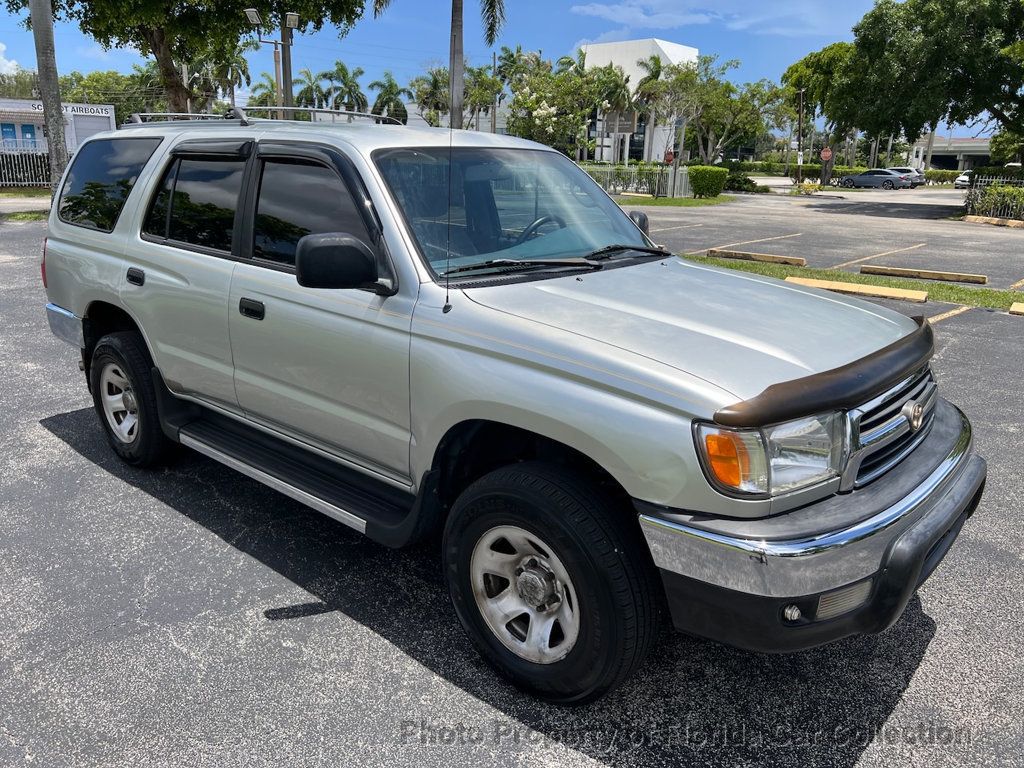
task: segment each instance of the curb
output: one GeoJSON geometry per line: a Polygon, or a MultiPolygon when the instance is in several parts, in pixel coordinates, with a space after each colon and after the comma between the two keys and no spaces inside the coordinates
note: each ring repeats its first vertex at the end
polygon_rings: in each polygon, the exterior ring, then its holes
{"type": "Polygon", "coordinates": [[[860,273],[888,276],[954,282],[961,282],[987,285],[988,279],[986,275],[921,269],[892,267],[881,265],[865,265],[860,267],[860,273]]]}
{"type": "Polygon", "coordinates": [[[718,249],[707,249],[706,256],[710,258],[718,258],[744,260],[804,267],[806,266],[806,259],[799,257],[790,257],[767,254],[760,253],[718,249]]]}
{"type": "Polygon", "coordinates": [[[1009,310],[1009,314],[1013,315],[1017,315],[1024,316],[1024,302],[1016,302],[1011,305],[1009,310]]]}
{"type": "Polygon", "coordinates": [[[962,220],[966,222],[986,224],[998,226],[1003,226],[1013,228],[1024,228],[1024,220],[1002,218],[973,215],[965,215],[962,220]]]}
{"type": "Polygon", "coordinates": [[[828,290],[848,294],[902,300],[918,303],[926,303],[928,295],[926,291],[914,290],[835,281],[795,277],[789,276],[784,281],[804,286],[828,290]]]}

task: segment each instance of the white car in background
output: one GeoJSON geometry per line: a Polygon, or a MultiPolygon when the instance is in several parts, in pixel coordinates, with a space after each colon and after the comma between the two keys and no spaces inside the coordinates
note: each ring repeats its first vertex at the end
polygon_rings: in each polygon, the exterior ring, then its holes
{"type": "Polygon", "coordinates": [[[957,177],[954,182],[954,189],[968,189],[972,184],[973,170],[966,170],[957,177]]]}

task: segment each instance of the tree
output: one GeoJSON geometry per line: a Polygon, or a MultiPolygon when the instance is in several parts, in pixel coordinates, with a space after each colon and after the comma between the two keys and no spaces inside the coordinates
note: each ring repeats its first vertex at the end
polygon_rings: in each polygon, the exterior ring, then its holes
{"type": "Polygon", "coordinates": [[[270,107],[277,105],[277,82],[274,75],[264,71],[251,90],[247,105],[253,107],[270,107]]]}
{"type": "Polygon", "coordinates": [[[234,49],[228,52],[224,58],[211,62],[213,79],[222,93],[226,94],[232,108],[236,105],[235,92],[237,88],[251,86],[251,77],[246,53],[256,50],[259,45],[257,41],[249,39],[237,45],[234,49]]]}
{"type": "Polygon", "coordinates": [[[167,111],[163,99],[163,90],[149,78],[151,74],[137,64],[132,73],[127,75],[114,71],[97,71],[86,74],[74,71],[59,78],[62,97],[68,102],[91,103],[108,103],[114,106],[116,123],[125,123],[133,113],[167,111]]]}
{"type": "Polygon", "coordinates": [[[0,98],[13,99],[29,99],[36,98],[38,94],[38,80],[35,72],[17,66],[12,72],[4,73],[0,71],[0,98]]]}
{"type": "Polygon", "coordinates": [[[469,112],[467,127],[472,128],[478,123],[480,114],[487,114],[492,108],[503,88],[501,81],[491,72],[492,67],[488,66],[472,67],[467,66],[466,73],[464,103],[469,112]]]}
{"type": "Polygon", "coordinates": [[[44,111],[44,116],[47,132],[51,187],[55,190],[61,176],[67,163],[68,157],[64,131],[64,120],[58,79],[53,32],[53,18],[50,0],[31,0],[31,16],[37,61],[39,90],[44,111]]]}
{"type": "Polygon", "coordinates": [[[299,89],[295,95],[295,102],[297,106],[316,108],[324,108],[329,97],[327,91],[322,84],[323,75],[316,75],[308,68],[302,68],[295,80],[295,84],[299,89]]]}
{"type": "Polygon", "coordinates": [[[450,78],[447,68],[441,67],[432,67],[423,75],[416,77],[410,82],[409,89],[417,106],[417,110],[421,117],[431,126],[438,127],[442,116],[449,114],[449,89],[450,78]]]}
{"type": "Polygon", "coordinates": [[[993,163],[1002,164],[1009,162],[1021,162],[1024,155],[1024,133],[1018,133],[1007,130],[1003,130],[993,135],[990,141],[990,155],[993,163]]]}
{"type": "Polygon", "coordinates": [[[390,71],[385,71],[381,79],[369,83],[369,89],[378,92],[370,112],[374,114],[392,117],[404,124],[408,122],[408,115],[404,100],[405,98],[412,99],[414,94],[407,88],[403,88],[399,85],[390,71]]]}
{"type": "MultiPolygon", "coordinates": [[[[58,19],[73,23],[104,47],[132,48],[155,58],[169,106],[174,111],[186,111],[188,101],[192,94],[188,85],[183,82],[180,64],[194,62],[202,58],[223,61],[229,58],[241,38],[252,32],[243,10],[254,7],[272,28],[281,25],[283,6],[270,0],[146,0],[55,0],[54,9],[58,19]]],[[[348,29],[359,19],[363,10],[363,0],[294,0],[287,5],[287,10],[297,12],[302,24],[300,31],[321,29],[325,23],[348,29]]],[[[18,13],[26,8],[30,0],[4,0],[10,13],[18,13]]]]}
{"type": "Polygon", "coordinates": [[[654,130],[659,117],[656,107],[662,92],[661,81],[664,69],[662,59],[657,55],[652,55],[645,59],[637,60],[636,64],[646,74],[638,81],[635,92],[635,99],[637,106],[647,114],[647,140],[645,144],[648,154],[648,159],[652,159],[654,130]]]}
{"type": "Polygon", "coordinates": [[[579,157],[590,145],[587,135],[587,127],[591,116],[601,102],[603,86],[608,85],[601,82],[596,70],[582,70],[576,67],[554,72],[551,65],[529,66],[516,73],[511,80],[512,98],[509,109],[507,129],[510,134],[540,142],[558,149],[571,157],[579,157]]]}
{"type": "MultiPolygon", "coordinates": [[[[452,96],[451,111],[452,117],[451,128],[462,128],[464,81],[463,22],[463,0],[452,0],[449,73],[450,71],[449,92],[452,96]]],[[[505,21],[504,11],[504,0],[479,0],[486,44],[493,46],[505,21]]],[[[374,0],[374,15],[379,16],[390,4],[391,0],[374,0]]]]}
{"type": "Polygon", "coordinates": [[[319,77],[330,83],[326,91],[326,97],[332,109],[343,109],[351,111],[366,111],[368,107],[368,98],[362,90],[358,80],[364,73],[363,68],[357,67],[350,70],[343,61],[337,60],[333,69],[320,73],[319,77]]]}

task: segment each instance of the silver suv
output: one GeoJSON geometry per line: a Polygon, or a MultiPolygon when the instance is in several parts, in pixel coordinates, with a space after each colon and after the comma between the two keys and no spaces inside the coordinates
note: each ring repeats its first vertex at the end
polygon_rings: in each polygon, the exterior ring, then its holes
{"type": "Polygon", "coordinates": [[[241,120],[147,123],[95,137],[79,148],[52,209],[42,265],[52,332],[79,348],[95,407],[113,450],[134,466],[157,466],[175,442],[203,453],[391,547],[438,540],[455,612],[483,656],[514,684],[559,703],[591,701],[625,680],[647,654],[666,610],[677,629],[755,651],[791,651],[889,627],[942,558],[980,501],[986,473],[964,414],[939,396],[929,366],[934,341],[929,323],[849,298],[675,258],[652,243],[643,214],[626,215],[576,164],[547,147],[502,136],[380,125],[241,120]]]}

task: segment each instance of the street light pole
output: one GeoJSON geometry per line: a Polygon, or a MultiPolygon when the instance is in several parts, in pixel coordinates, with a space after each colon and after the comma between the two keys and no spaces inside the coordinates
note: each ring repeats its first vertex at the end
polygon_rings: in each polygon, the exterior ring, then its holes
{"type": "MultiPolygon", "coordinates": [[[[278,118],[284,120],[286,112],[282,107],[290,107],[294,105],[293,96],[291,59],[292,30],[298,28],[299,22],[299,15],[294,12],[286,12],[283,16],[281,25],[280,40],[267,40],[259,38],[260,43],[274,45],[275,84],[276,90],[276,104],[278,108],[278,118]]],[[[248,8],[243,11],[250,24],[258,30],[263,27],[263,21],[256,8],[248,8]]]]}
{"type": "MultiPolygon", "coordinates": [[[[283,93],[281,55],[280,49],[278,44],[274,41],[274,51],[273,55],[275,72],[276,96],[276,103],[279,108],[283,105],[283,93]]],[[[278,119],[285,120],[285,114],[283,110],[278,109],[278,119]]]]}
{"type": "Polygon", "coordinates": [[[799,91],[799,106],[798,129],[798,147],[797,184],[802,184],[803,139],[804,103],[804,95],[805,89],[801,88],[799,91]]]}

